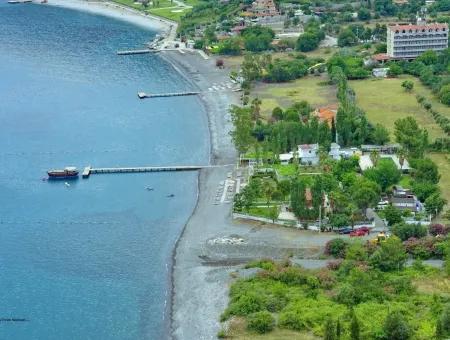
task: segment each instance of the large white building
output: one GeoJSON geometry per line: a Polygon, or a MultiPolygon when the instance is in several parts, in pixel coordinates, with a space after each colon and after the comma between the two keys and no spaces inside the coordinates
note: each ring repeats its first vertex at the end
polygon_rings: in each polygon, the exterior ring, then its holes
{"type": "Polygon", "coordinates": [[[428,50],[440,51],[448,48],[448,23],[432,23],[428,24],[419,19],[416,25],[410,24],[400,24],[387,26],[387,54],[390,59],[414,59],[424,52],[428,50]]]}

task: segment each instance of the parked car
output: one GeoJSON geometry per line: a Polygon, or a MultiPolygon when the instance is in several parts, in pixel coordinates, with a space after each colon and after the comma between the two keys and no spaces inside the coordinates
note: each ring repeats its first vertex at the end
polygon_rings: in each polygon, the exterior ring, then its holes
{"type": "Polygon", "coordinates": [[[343,227],[345,228],[338,229],[338,233],[341,234],[349,234],[353,231],[351,227],[343,227]]]}
{"type": "Polygon", "coordinates": [[[356,229],[359,231],[363,231],[367,234],[370,234],[371,229],[370,228],[366,226],[363,226],[356,229]]]}
{"type": "Polygon", "coordinates": [[[367,231],[363,230],[360,229],[362,228],[355,230],[350,233],[349,236],[352,237],[358,237],[365,236],[367,233],[367,231]]]}

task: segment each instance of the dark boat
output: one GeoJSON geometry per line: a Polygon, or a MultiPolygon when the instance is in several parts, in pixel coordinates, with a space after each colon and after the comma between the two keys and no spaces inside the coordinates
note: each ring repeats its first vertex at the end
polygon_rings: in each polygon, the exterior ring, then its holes
{"type": "Polygon", "coordinates": [[[47,173],[49,177],[49,179],[65,179],[78,178],[78,176],[79,172],[76,167],[67,167],[62,170],[49,170],[47,173]]]}

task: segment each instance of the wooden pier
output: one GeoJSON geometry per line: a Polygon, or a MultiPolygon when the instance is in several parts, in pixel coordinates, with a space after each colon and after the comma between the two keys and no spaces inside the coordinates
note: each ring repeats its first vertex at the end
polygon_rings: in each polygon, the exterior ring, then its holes
{"type": "Polygon", "coordinates": [[[202,166],[171,166],[149,167],[122,167],[100,168],[93,168],[89,166],[84,168],[82,175],[83,178],[88,178],[92,174],[102,174],[125,173],[133,173],[156,172],[171,172],[190,171],[194,171],[199,170],[205,168],[212,167],[210,166],[202,166]]]}
{"type": "Polygon", "coordinates": [[[117,51],[117,55],[133,55],[142,54],[155,53],[159,52],[159,50],[153,49],[143,49],[139,50],[131,50],[117,51]]]}
{"type": "Polygon", "coordinates": [[[186,92],[172,93],[152,94],[148,94],[144,92],[138,92],[138,96],[140,99],[151,98],[167,97],[184,96],[188,96],[197,95],[201,92],[186,92]]]}

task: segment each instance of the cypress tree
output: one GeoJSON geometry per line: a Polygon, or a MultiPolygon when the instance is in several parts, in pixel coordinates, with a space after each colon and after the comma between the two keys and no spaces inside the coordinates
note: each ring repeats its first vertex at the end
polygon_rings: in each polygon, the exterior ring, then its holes
{"type": "Polygon", "coordinates": [[[339,340],[341,336],[342,331],[341,326],[340,319],[338,318],[336,326],[336,339],[339,340]]]}
{"type": "Polygon", "coordinates": [[[324,340],[334,340],[336,339],[335,332],[335,328],[334,323],[331,317],[328,317],[326,320],[325,324],[324,335],[324,340]]]}
{"type": "Polygon", "coordinates": [[[351,323],[350,336],[351,340],[360,340],[360,328],[358,319],[355,314],[353,310],[351,312],[351,323]]]}
{"type": "Polygon", "coordinates": [[[439,317],[437,320],[435,334],[436,339],[442,339],[444,335],[443,332],[441,320],[439,317]]]}

